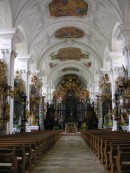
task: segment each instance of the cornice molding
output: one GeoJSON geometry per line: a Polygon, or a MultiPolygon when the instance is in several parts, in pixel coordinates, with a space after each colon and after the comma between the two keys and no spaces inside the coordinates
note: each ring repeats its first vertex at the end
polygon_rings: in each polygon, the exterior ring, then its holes
{"type": "Polygon", "coordinates": [[[0,37],[4,38],[7,37],[5,38],[10,37],[12,38],[15,33],[16,29],[17,28],[10,28],[6,29],[0,29],[0,37]]]}

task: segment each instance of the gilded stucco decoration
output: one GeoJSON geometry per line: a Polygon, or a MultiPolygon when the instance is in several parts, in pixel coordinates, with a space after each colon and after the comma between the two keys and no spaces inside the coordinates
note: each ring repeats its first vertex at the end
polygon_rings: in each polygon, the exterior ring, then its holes
{"type": "Polygon", "coordinates": [[[6,71],[6,63],[4,61],[0,60],[0,84],[5,84],[6,86],[7,82],[6,71]]]}
{"type": "Polygon", "coordinates": [[[116,91],[119,95],[121,100],[122,100],[122,109],[129,109],[130,112],[130,80],[128,76],[128,70],[123,66],[122,65],[123,73],[125,74],[120,75],[115,82],[115,85],[116,91]]]}
{"type": "Polygon", "coordinates": [[[8,101],[9,101],[8,95],[9,97],[10,95],[13,99],[14,93],[14,91],[13,91],[11,86],[8,85],[7,74],[6,76],[7,72],[7,67],[6,63],[2,60],[0,60],[0,135],[5,135],[6,133],[6,125],[8,124],[5,124],[9,121],[10,117],[10,106],[8,101]]]}
{"type": "Polygon", "coordinates": [[[71,71],[78,71],[80,70],[74,67],[66,67],[68,68],[64,68],[62,71],[62,72],[71,71]]]}
{"type": "Polygon", "coordinates": [[[88,5],[84,0],[53,0],[49,5],[49,9],[51,17],[52,16],[58,17],[65,16],[82,16],[87,15],[88,5]]]}
{"type": "Polygon", "coordinates": [[[83,84],[78,77],[79,76],[73,75],[68,75],[64,76],[62,83],[58,86],[58,87],[53,93],[53,97],[60,101],[63,99],[64,99],[68,92],[71,92],[69,91],[73,92],[73,93],[77,99],[82,99],[86,98],[85,99],[89,97],[89,92],[85,86],[83,84]]]}
{"type": "Polygon", "coordinates": [[[25,93],[25,86],[24,82],[21,77],[20,71],[17,70],[15,73],[14,84],[14,91],[16,95],[20,93],[25,93]]]}
{"type": "Polygon", "coordinates": [[[38,77],[34,75],[34,76],[31,77],[30,91],[32,96],[36,96],[39,95],[40,84],[39,81],[38,77]]]}
{"type": "Polygon", "coordinates": [[[25,94],[25,84],[22,78],[21,79],[21,74],[19,70],[18,69],[15,73],[14,84],[14,106],[15,104],[14,108],[14,112],[13,121],[14,125],[18,124],[19,121],[22,116],[22,108],[23,110],[22,101],[22,95],[25,94]]]}
{"type": "Polygon", "coordinates": [[[62,28],[55,32],[55,34],[54,34],[56,38],[82,38],[84,36],[84,32],[81,30],[75,27],[65,27],[63,28],[62,28]]]}
{"type": "MultiPolygon", "coordinates": [[[[120,70],[120,75],[115,82],[115,91],[116,89],[115,94],[116,92],[118,102],[120,103],[118,107],[118,112],[120,112],[120,124],[124,126],[124,125],[127,126],[129,125],[129,121],[130,109],[130,80],[128,76],[128,69],[122,65],[123,66],[119,69],[117,70],[120,70]]],[[[115,108],[113,111],[115,116],[113,117],[117,118],[117,113],[115,108]]],[[[115,99],[112,101],[116,102],[116,99],[115,99]]]]}
{"type": "Polygon", "coordinates": [[[107,99],[112,99],[111,88],[111,84],[109,80],[109,76],[106,72],[106,74],[104,74],[102,81],[99,85],[99,87],[101,91],[101,95],[102,101],[106,100],[107,99]]]}
{"type": "Polygon", "coordinates": [[[99,84],[100,94],[95,96],[97,96],[98,114],[100,112],[101,112],[100,107],[100,105],[102,110],[103,126],[106,127],[111,127],[112,123],[112,97],[111,88],[111,84],[110,80],[109,75],[107,72],[106,74],[104,74],[99,84]]]}
{"type": "Polygon", "coordinates": [[[80,48],[70,47],[66,48],[63,48],[59,49],[58,54],[54,55],[53,53],[49,56],[51,56],[51,60],[55,60],[59,59],[61,61],[71,60],[80,61],[82,59],[88,59],[89,54],[88,56],[88,54],[83,54],[80,48]]]}
{"type": "Polygon", "coordinates": [[[30,121],[30,125],[38,125],[39,123],[39,106],[41,102],[41,98],[42,99],[40,95],[39,96],[40,87],[41,87],[38,77],[34,75],[34,77],[33,75],[31,79],[30,92],[30,118],[29,116],[30,121]]]}

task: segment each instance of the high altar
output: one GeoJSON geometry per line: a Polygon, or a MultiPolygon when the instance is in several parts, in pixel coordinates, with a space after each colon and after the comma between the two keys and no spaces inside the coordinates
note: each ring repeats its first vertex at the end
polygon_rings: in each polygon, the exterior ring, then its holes
{"type": "Polygon", "coordinates": [[[65,132],[68,133],[77,133],[77,127],[75,123],[66,123],[65,128],[65,132]]]}

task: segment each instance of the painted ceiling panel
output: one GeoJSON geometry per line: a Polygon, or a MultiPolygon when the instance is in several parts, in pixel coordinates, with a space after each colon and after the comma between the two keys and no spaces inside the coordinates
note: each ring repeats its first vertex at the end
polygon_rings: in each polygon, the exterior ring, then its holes
{"type": "Polygon", "coordinates": [[[81,30],[75,27],[66,27],[62,28],[55,32],[55,37],[58,38],[82,38],[84,36],[84,32],[81,30]]]}
{"type": "Polygon", "coordinates": [[[71,71],[79,71],[79,69],[74,67],[66,67],[68,68],[64,68],[62,71],[62,72],[71,71]]]}
{"type": "Polygon", "coordinates": [[[63,48],[59,49],[58,54],[54,55],[51,55],[51,59],[53,60],[57,60],[58,59],[62,61],[71,60],[80,61],[82,59],[88,59],[88,55],[82,53],[81,49],[79,48],[71,47],[67,47],[69,48],[63,48]]]}
{"type": "Polygon", "coordinates": [[[88,4],[83,0],[54,0],[50,3],[49,8],[51,17],[52,16],[58,17],[65,16],[80,16],[87,15],[88,4]]]}

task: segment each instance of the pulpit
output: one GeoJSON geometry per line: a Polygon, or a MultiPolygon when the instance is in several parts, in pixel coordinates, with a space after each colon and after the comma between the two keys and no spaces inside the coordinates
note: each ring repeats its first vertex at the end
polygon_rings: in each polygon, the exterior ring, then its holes
{"type": "Polygon", "coordinates": [[[75,123],[66,123],[65,128],[65,132],[68,133],[77,133],[77,127],[75,123]]]}

